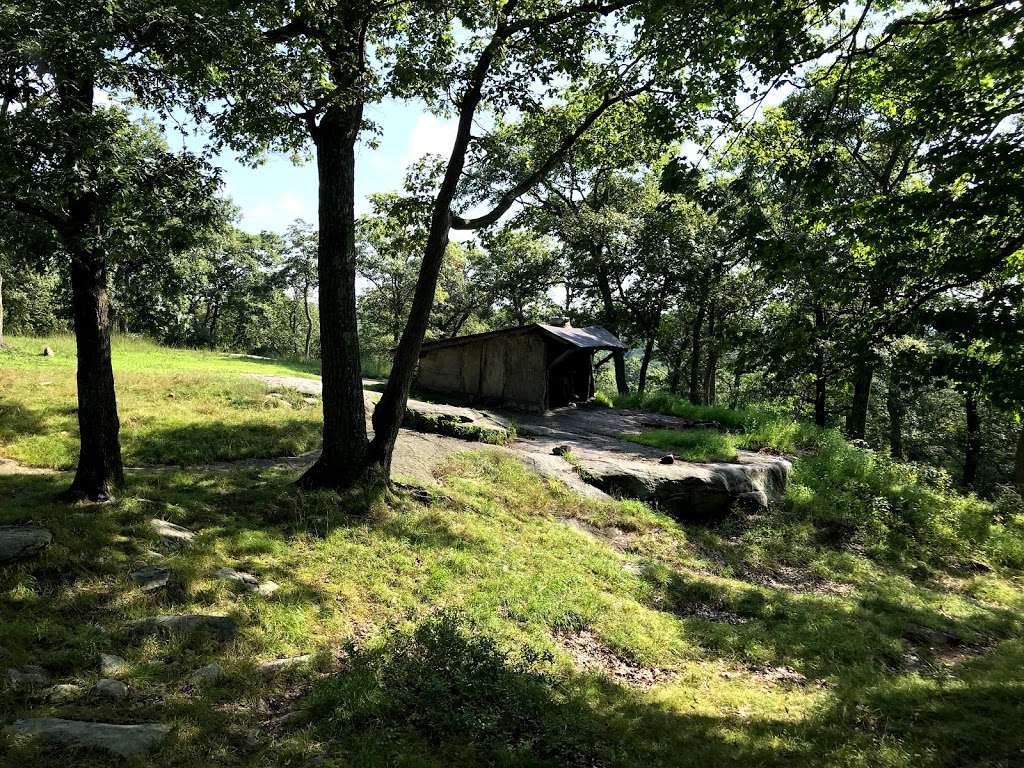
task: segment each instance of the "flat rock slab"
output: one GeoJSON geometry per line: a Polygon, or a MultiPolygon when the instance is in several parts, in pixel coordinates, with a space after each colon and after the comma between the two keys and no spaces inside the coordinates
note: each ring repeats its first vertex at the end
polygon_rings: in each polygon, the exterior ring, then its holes
{"type": "Polygon", "coordinates": [[[223,641],[231,640],[237,635],[238,627],[234,621],[227,616],[191,614],[165,615],[152,617],[133,623],[129,629],[132,634],[139,637],[163,635],[208,633],[223,641]]]}
{"type": "Polygon", "coordinates": [[[16,525],[12,526],[0,526],[0,565],[36,556],[48,547],[52,542],[52,535],[50,531],[42,527],[33,525],[16,525]]]}
{"type": "Polygon", "coordinates": [[[102,750],[126,758],[140,757],[148,753],[167,737],[172,726],[156,723],[125,725],[69,720],[49,717],[19,720],[4,730],[11,735],[25,734],[59,747],[74,749],[89,748],[102,750]]]}
{"type": "Polygon", "coordinates": [[[761,510],[782,497],[791,468],[791,463],[783,458],[746,453],[741,462],[700,464],[681,462],[665,465],[608,456],[586,456],[579,459],[579,463],[589,482],[607,493],[641,500],[655,505],[681,520],[704,521],[722,518],[738,505],[753,510],[761,510]]]}
{"type": "Polygon", "coordinates": [[[165,545],[179,547],[186,547],[192,544],[195,538],[195,533],[187,529],[165,520],[156,518],[149,520],[148,524],[150,528],[161,540],[165,545]]]}
{"type": "Polygon", "coordinates": [[[271,675],[281,671],[290,669],[307,664],[313,660],[313,655],[308,654],[293,657],[289,657],[261,662],[257,665],[257,669],[262,673],[266,675],[271,675]]]}
{"type": "Polygon", "coordinates": [[[149,565],[138,569],[132,572],[129,577],[142,591],[147,592],[154,591],[167,585],[169,581],[171,573],[170,569],[163,566],[149,565]]]}
{"type": "Polygon", "coordinates": [[[46,690],[46,698],[50,703],[59,704],[70,703],[82,697],[83,691],[81,687],[75,684],[57,684],[46,690]]]}

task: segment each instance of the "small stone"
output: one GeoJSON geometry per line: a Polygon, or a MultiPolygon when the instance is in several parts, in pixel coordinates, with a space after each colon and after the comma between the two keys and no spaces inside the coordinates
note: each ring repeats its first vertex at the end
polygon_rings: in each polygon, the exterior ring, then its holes
{"type": "Polygon", "coordinates": [[[674,464],[675,460],[676,460],[674,455],[670,453],[662,456],[658,463],[665,465],[669,465],[674,464]]]}
{"type": "Polygon", "coordinates": [[[152,565],[147,565],[135,571],[130,574],[130,579],[137,584],[142,591],[147,592],[153,591],[161,588],[167,585],[170,577],[170,569],[162,566],[152,565]]]}
{"type": "Polygon", "coordinates": [[[211,684],[221,679],[224,674],[223,668],[218,663],[212,663],[196,670],[192,676],[195,682],[203,684],[211,684]]]}
{"type": "Polygon", "coordinates": [[[171,546],[186,547],[192,544],[195,538],[195,533],[189,530],[165,520],[153,518],[148,522],[151,529],[161,540],[163,544],[171,546]]]}
{"type": "Polygon", "coordinates": [[[220,569],[214,574],[216,578],[228,581],[243,588],[248,591],[254,591],[258,589],[259,585],[259,579],[254,575],[244,572],[238,571],[232,568],[226,567],[220,569]]]}
{"type": "Polygon", "coordinates": [[[125,659],[119,656],[110,654],[100,654],[100,660],[99,664],[100,672],[106,677],[113,677],[124,674],[127,671],[128,665],[125,659]]]}
{"type": "Polygon", "coordinates": [[[272,674],[306,664],[314,658],[311,654],[302,655],[271,660],[262,662],[257,665],[257,669],[262,673],[268,675],[272,674]]]}
{"type": "Polygon", "coordinates": [[[237,634],[238,628],[234,621],[225,616],[192,614],[166,615],[147,618],[133,623],[129,628],[132,633],[138,637],[143,637],[157,635],[208,633],[223,641],[234,639],[237,634]]]}
{"type": "Polygon", "coordinates": [[[82,688],[74,684],[59,684],[53,686],[46,691],[46,698],[50,703],[59,704],[69,703],[76,700],[82,696],[82,688]]]}
{"type": "Polygon", "coordinates": [[[176,397],[175,393],[171,392],[167,394],[167,398],[170,399],[175,399],[176,397]]]}
{"type": "Polygon", "coordinates": [[[567,445],[559,445],[552,450],[552,454],[558,456],[564,456],[571,453],[571,447],[567,445]]]}
{"type": "Polygon", "coordinates": [[[40,356],[49,357],[54,357],[55,353],[53,349],[48,346],[44,346],[40,356]]]}
{"type": "Polygon", "coordinates": [[[265,597],[269,597],[276,593],[280,588],[278,584],[272,581],[269,581],[260,583],[256,590],[256,593],[265,597]]]}
{"type": "Polygon", "coordinates": [[[20,668],[9,668],[6,670],[9,683],[14,688],[28,688],[41,687],[49,684],[50,680],[49,674],[41,667],[34,665],[26,665],[20,668]]]}
{"type": "Polygon", "coordinates": [[[93,687],[91,691],[92,695],[101,698],[113,700],[119,700],[127,698],[129,691],[128,687],[123,681],[112,679],[100,679],[93,687]]]}
{"type": "Polygon", "coordinates": [[[308,405],[316,405],[318,402],[317,398],[313,397],[304,397],[302,401],[308,405]]]}
{"type": "Polygon", "coordinates": [[[102,750],[126,758],[140,757],[150,751],[170,734],[171,726],[157,723],[124,725],[77,721],[50,717],[19,720],[3,730],[10,735],[26,734],[57,746],[74,749],[90,748],[102,750]]]}
{"type": "Polygon", "coordinates": [[[35,556],[47,548],[52,541],[52,534],[47,529],[33,525],[14,525],[10,526],[0,526],[0,564],[11,562],[35,556]]]}

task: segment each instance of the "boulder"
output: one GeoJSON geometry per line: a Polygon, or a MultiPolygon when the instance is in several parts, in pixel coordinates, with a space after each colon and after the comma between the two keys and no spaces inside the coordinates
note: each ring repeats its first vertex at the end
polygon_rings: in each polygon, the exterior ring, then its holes
{"type": "Polygon", "coordinates": [[[155,565],[147,565],[132,572],[129,577],[142,591],[147,592],[154,591],[167,585],[171,573],[169,568],[155,565]]]}
{"type": "Polygon", "coordinates": [[[9,684],[14,688],[31,688],[40,687],[48,685],[50,681],[50,677],[46,670],[41,667],[34,665],[26,665],[20,668],[7,668],[6,673],[9,684]]]}
{"type": "Polygon", "coordinates": [[[52,543],[52,534],[47,529],[34,525],[14,525],[10,526],[0,526],[0,564],[11,562],[35,556],[47,548],[52,543]]]}
{"type": "Polygon", "coordinates": [[[45,692],[47,701],[54,704],[64,704],[72,702],[78,699],[82,696],[82,688],[74,684],[59,684],[51,687],[45,692]]]}
{"type": "Polygon", "coordinates": [[[130,632],[137,637],[165,635],[207,633],[222,641],[233,640],[239,630],[234,621],[225,616],[194,614],[184,614],[182,615],[165,615],[147,618],[133,623],[129,628],[130,632]]]}
{"type": "Polygon", "coordinates": [[[94,697],[111,700],[119,700],[127,698],[129,693],[128,687],[123,681],[112,679],[100,679],[92,688],[91,693],[94,697]]]}
{"type": "Polygon", "coordinates": [[[195,538],[195,533],[187,529],[165,520],[154,518],[149,521],[149,528],[160,538],[162,543],[169,546],[182,547],[186,547],[192,544],[195,538]]]}
{"type": "Polygon", "coordinates": [[[153,723],[127,725],[87,722],[47,717],[19,720],[4,730],[11,735],[28,735],[53,745],[70,749],[92,748],[108,752],[124,758],[137,758],[148,753],[168,736],[172,727],[168,725],[153,723]]]}
{"type": "Polygon", "coordinates": [[[229,567],[224,567],[215,572],[215,577],[219,579],[227,581],[247,591],[254,591],[258,589],[259,585],[259,579],[255,575],[239,571],[229,567]]]}
{"type": "Polygon", "coordinates": [[[224,673],[222,666],[216,663],[212,663],[198,669],[193,673],[192,678],[194,682],[202,684],[211,684],[218,681],[223,677],[224,673]]]}
{"type": "Polygon", "coordinates": [[[276,593],[280,588],[277,583],[268,580],[268,581],[260,583],[256,590],[256,593],[265,597],[269,597],[276,593]]]}
{"type": "Polygon", "coordinates": [[[49,346],[45,346],[41,352],[41,356],[48,357],[54,357],[55,353],[53,349],[49,346]]]}
{"type": "Polygon", "coordinates": [[[772,501],[780,499],[784,493],[791,465],[787,460],[777,457],[745,453],[737,463],[695,464],[677,461],[670,465],[664,465],[605,455],[601,457],[586,457],[579,461],[588,481],[606,493],[645,501],[684,521],[709,521],[723,518],[738,506],[746,511],[763,509],[772,501]]]}
{"type": "Polygon", "coordinates": [[[100,654],[100,660],[99,665],[101,674],[107,677],[114,677],[123,674],[127,669],[127,663],[125,659],[119,656],[110,654],[100,654]]]}

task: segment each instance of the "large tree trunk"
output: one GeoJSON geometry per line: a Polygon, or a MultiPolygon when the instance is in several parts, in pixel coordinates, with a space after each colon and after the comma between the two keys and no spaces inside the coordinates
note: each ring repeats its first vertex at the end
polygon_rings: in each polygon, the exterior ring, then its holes
{"type": "Polygon", "coordinates": [[[1019,432],[1016,450],[1014,480],[1017,492],[1024,496],[1024,424],[1023,422],[1019,432]]]}
{"type": "Polygon", "coordinates": [[[304,282],[303,299],[303,303],[306,322],[306,329],[304,347],[304,360],[310,360],[311,344],[313,326],[310,308],[309,297],[309,284],[304,282]]]}
{"type": "Polygon", "coordinates": [[[691,404],[702,405],[704,401],[701,385],[702,334],[707,310],[706,298],[702,294],[698,306],[698,310],[692,325],[692,333],[688,397],[691,404]]]}
{"type": "Polygon", "coordinates": [[[318,460],[299,480],[301,487],[343,489],[353,486],[364,476],[368,446],[362,385],[356,306],[356,270],[354,192],[355,170],[354,148],[362,120],[362,107],[358,105],[329,107],[315,133],[319,187],[319,231],[318,258],[321,359],[324,416],[322,453],[318,460]]]}
{"type": "Polygon", "coordinates": [[[4,333],[4,316],[3,293],[3,275],[0,273],[0,347],[5,346],[4,333]]]}
{"type": "Polygon", "coordinates": [[[965,397],[966,432],[963,478],[963,485],[968,488],[973,487],[976,481],[982,442],[981,423],[977,400],[973,392],[968,391],[965,397]]]}
{"type": "MultiPolygon", "coordinates": [[[[67,190],[65,200],[67,218],[60,230],[62,241],[71,258],[72,305],[77,359],[77,390],[80,449],[77,469],[68,494],[72,499],[108,500],[124,481],[119,435],[119,425],[111,357],[111,321],[106,254],[103,248],[100,204],[95,192],[85,185],[67,190]]],[[[71,125],[87,126],[93,110],[95,88],[92,73],[79,71],[57,75],[58,104],[71,125]]],[[[75,134],[65,137],[68,144],[62,163],[72,179],[82,164],[81,151],[91,151],[87,136],[75,134]]]]}
{"type": "Polygon", "coordinates": [[[858,359],[855,366],[851,407],[846,422],[846,433],[848,438],[863,440],[866,433],[866,425],[874,372],[874,364],[869,358],[858,359]]]}
{"type": "Polygon", "coordinates": [[[80,452],[76,473],[69,492],[72,497],[101,501],[112,498],[114,490],[124,483],[121,451],[119,441],[119,424],[111,356],[110,329],[110,305],[107,290],[107,274],[105,254],[96,244],[86,245],[95,234],[96,211],[94,201],[84,197],[71,206],[70,236],[65,240],[72,257],[71,270],[72,300],[77,356],[77,385],[80,452]]]}
{"type": "MultiPolygon", "coordinates": [[[[613,295],[607,273],[602,270],[597,270],[596,280],[602,302],[605,326],[613,335],[618,336],[619,332],[618,325],[615,319],[616,315],[613,295]]],[[[625,361],[625,352],[621,350],[614,350],[613,357],[617,392],[621,395],[628,394],[629,390],[625,361]]]]}
{"type": "Polygon", "coordinates": [[[904,459],[903,432],[903,418],[905,410],[899,377],[897,373],[893,372],[890,377],[886,402],[889,419],[890,449],[891,456],[895,459],[900,460],[904,459]]]}

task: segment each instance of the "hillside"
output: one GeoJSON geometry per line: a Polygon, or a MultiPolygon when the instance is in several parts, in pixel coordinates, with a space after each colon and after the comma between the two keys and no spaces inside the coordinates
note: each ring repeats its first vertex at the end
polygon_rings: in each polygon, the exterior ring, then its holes
{"type": "MultiPolygon", "coordinates": [[[[1024,590],[1019,508],[957,495],[940,478],[853,447],[831,432],[784,429],[768,415],[737,415],[731,446],[785,448],[799,453],[787,497],[767,513],[710,526],[687,525],[637,502],[588,500],[532,474],[508,454],[470,445],[435,468],[436,486],[371,495],[297,492],[294,466],[205,470],[204,462],[298,453],[316,445],[320,409],[298,394],[273,397],[240,373],[312,374],[310,367],[157,347],[119,339],[114,352],[128,464],[151,465],[130,472],[128,489],[114,504],[55,504],[66,476],[14,467],[0,477],[0,525],[33,522],[52,531],[53,542],[40,557],[0,567],[0,669],[42,667],[46,682],[10,676],[0,695],[0,723],[45,716],[109,723],[157,723],[171,727],[144,763],[153,766],[405,765],[695,766],[722,765],[947,766],[1016,764],[1024,747],[1024,590]],[[205,632],[151,633],[153,616],[223,616],[205,632]],[[100,679],[120,679],[128,689],[102,696],[91,690],[100,679]],[[175,537],[152,521],[168,521],[185,529],[175,537]]],[[[66,468],[74,462],[74,366],[67,340],[15,339],[13,349],[0,352],[0,456],[38,467],[66,468]],[[43,343],[55,348],[55,358],[37,356],[43,343]]],[[[56,753],[9,732],[0,743],[0,763],[28,768],[53,765],[56,753]]],[[[76,756],[75,766],[107,766],[111,758],[99,752],[76,756]]]]}

